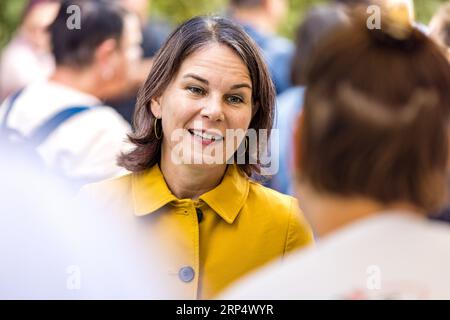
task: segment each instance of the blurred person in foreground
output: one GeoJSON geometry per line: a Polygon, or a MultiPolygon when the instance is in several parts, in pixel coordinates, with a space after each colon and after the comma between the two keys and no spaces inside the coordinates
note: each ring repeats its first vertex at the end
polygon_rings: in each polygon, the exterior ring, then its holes
{"type": "Polygon", "coordinates": [[[348,18],[346,12],[341,6],[333,5],[321,5],[312,8],[308,11],[304,19],[297,32],[296,41],[296,46],[291,68],[291,78],[294,86],[285,91],[277,97],[277,102],[275,128],[279,130],[279,148],[272,151],[275,157],[279,157],[279,171],[271,178],[269,186],[274,189],[282,193],[293,195],[294,191],[292,177],[293,171],[293,134],[296,121],[301,113],[304,101],[304,97],[306,72],[309,60],[315,56],[315,50],[324,36],[344,24],[348,23],[348,18]]]}
{"type": "Polygon", "coordinates": [[[22,88],[35,80],[44,79],[50,75],[54,69],[54,60],[51,54],[51,49],[49,36],[47,28],[55,18],[59,8],[59,1],[55,0],[29,0],[23,11],[19,28],[11,41],[6,46],[1,53],[0,62],[0,102],[4,100],[8,95],[22,88]]]}
{"type": "Polygon", "coordinates": [[[283,265],[274,265],[249,279],[229,292],[226,298],[289,299],[450,299],[450,255],[450,228],[447,224],[427,219],[427,213],[442,207],[447,195],[447,173],[449,164],[450,66],[442,52],[432,41],[397,14],[404,9],[398,8],[394,15],[387,11],[383,13],[381,29],[370,30],[366,26],[367,14],[355,13],[352,24],[335,32],[321,44],[308,70],[307,85],[304,109],[296,139],[296,192],[306,216],[311,223],[319,239],[317,246],[286,259],[283,265]]]}
{"type": "Polygon", "coordinates": [[[144,299],[169,298],[172,293],[167,284],[152,275],[160,272],[157,260],[149,258],[156,255],[161,256],[168,253],[161,252],[158,248],[157,242],[149,243],[138,242],[134,237],[135,229],[123,227],[120,217],[112,217],[109,213],[98,210],[93,203],[74,201],[71,194],[71,187],[64,181],[52,175],[44,174],[42,169],[19,152],[0,143],[0,192],[1,196],[0,209],[0,255],[2,259],[0,266],[0,299],[144,299]]]}
{"type": "MultiPolygon", "coordinates": [[[[447,2],[441,6],[432,18],[429,25],[430,33],[430,37],[438,43],[442,48],[449,61],[450,61],[450,2],[447,2]]],[[[444,221],[450,222],[450,202],[445,206],[447,207],[433,217],[435,218],[444,221]]],[[[450,185],[450,178],[449,183],[450,185]]]]}
{"type": "Polygon", "coordinates": [[[50,27],[53,51],[57,68],[48,80],[32,83],[21,91],[9,97],[0,108],[0,122],[3,129],[21,136],[22,140],[39,140],[40,132],[47,131],[47,136],[35,148],[47,166],[68,179],[77,180],[81,184],[119,175],[126,172],[116,164],[117,155],[126,148],[126,135],[130,130],[129,124],[112,108],[101,104],[101,100],[115,95],[127,86],[130,70],[139,57],[139,43],[134,35],[140,32],[137,18],[110,1],[75,0],[63,2],[56,18],[50,27]],[[69,16],[67,8],[76,4],[80,9],[80,28],[69,29],[66,23],[69,16]],[[54,127],[51,132],[47,129],[49,125],[54,127]]]}
{"type": "Polygon", "coordinates": [[[283,256],[295,249],[309,245],[312,241],[312,234],[301,213],[295,199],[266,188],[249,178],[261,171],[262,153],[253,154],[258,143],[246,135],[271,130],[273,120],[275,93],[267,68],[257,48],[242,28],[228,19],[217,17],[196,17],[179,26],[170,36],[155,58],[153,68],[139,94],[135,118],[135,130],[129,138],[136,148],[120,157],[120,164],[133,173],[119,178],[93,184],[83,188],[82,195],[98,201],[113,215],[123,216],[129,225],[139,223],[144,227],[135,234],[145,243],[152,241],[147,238],[157,236],[162,249],[173,255],[171,260],[154,257],[164,265],[164,273],[153,276],[160,277],[177,288],[172,295],[174,299],[212,298],[244,274],[272,260],[283,256]]]}
{"type": "Polygon", "coordinates": [[[270,73],[276,89],[277,94],[279,94],[291,86],[290,75],[290,68],[294,50],[294,44],[289,40],[276,35],[277,30],[286,15],[288,7],[288,0],[230,0],[230,12],[231,18],[241,24],[245,30],[261,49],[266,62],[268,65],[270,73]]]}

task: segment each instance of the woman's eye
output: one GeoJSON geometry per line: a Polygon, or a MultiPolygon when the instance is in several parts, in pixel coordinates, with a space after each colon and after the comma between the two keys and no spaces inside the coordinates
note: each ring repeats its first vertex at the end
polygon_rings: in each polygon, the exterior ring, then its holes
{"type": "Polygon", "coordinates": [[[239,104],[244,102],[243,98],[239,97],[241,96],[236,96],[232,95],[234,96],[229,96],[227,99],[229,103],[234,104],[239,104]]]}
{"type": "Polygon", "coordinates": [[[205,90],[201,88],[197,87],[187,87],[187,90],[192,93],[196,95],[203,95],[205,92],[205,90]]]}

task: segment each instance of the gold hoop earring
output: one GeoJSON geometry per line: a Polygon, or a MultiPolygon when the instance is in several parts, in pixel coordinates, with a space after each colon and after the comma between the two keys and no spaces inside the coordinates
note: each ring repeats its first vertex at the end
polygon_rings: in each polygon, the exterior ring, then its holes
{"type": "Polygon", "coordinates": [[[161,128],[161,133],[158,137],[157,130],[157,124],[158,118],[155,118],[154,123],[154,133],[157,139],[160,140],[162,137],[162,130],[161,128]]]}
{"type": "Polygon", "coordinates": [[[247,150],[248,146],[247,138],[246,136],[244,141],[245,145],[245,148],[243,153],[237,155],[240,157],[244,156],[247,150]]]}

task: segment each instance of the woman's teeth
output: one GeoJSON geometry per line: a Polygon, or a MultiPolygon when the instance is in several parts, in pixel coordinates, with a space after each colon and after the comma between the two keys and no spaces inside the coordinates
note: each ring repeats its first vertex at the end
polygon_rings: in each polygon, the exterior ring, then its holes
{"type": "Polygon", "coordinates": [[[203,139],[204,140],[209,140],[214,142],[215,141],[219,141],[223,139],[223,137],[221,136],[209,134],[208,133],[194,130],[188,130],[191,134],[199,137],[203,139]]]}

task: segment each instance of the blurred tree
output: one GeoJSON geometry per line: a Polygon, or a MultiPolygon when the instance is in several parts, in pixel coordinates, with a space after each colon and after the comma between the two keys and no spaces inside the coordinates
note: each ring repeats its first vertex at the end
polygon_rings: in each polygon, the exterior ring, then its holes
{"type": "Polygon", "coordinates": [[[440,5],[441,5],[449,0],[414,0],[415,5],[416,9],[416,19],[421,22],[427,24],[440,5]]]}
{"type": "Polygon", "coordinates": [[[171,23],[177,24],[182,22],[191,17],[198,15],[223,13],[224,11],[226,0],[155,0],[151,0],[151,6],[152,14],[158,16],[165,16],[171,23]]]}
{"type": "Polygon", "coordinates": [[[20,21],[22,11],[27,0],[0,0],[0,48],[2,48],[10,38],[20,21]]]}

